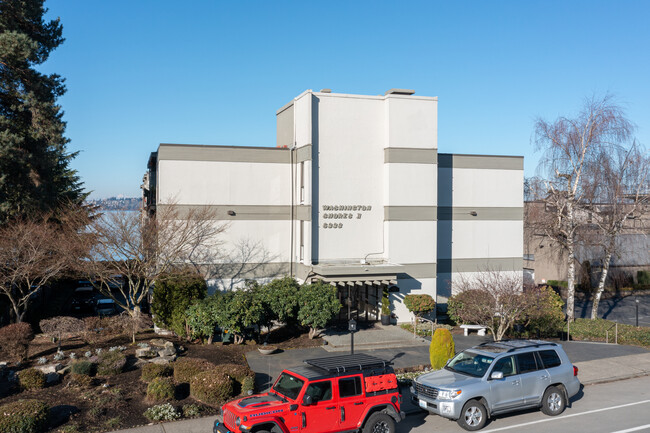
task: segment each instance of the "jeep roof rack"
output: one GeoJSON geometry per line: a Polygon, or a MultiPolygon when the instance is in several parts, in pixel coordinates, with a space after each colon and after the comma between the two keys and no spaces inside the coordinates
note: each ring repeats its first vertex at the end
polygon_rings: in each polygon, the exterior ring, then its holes
{"type": "Polygon", "coordinates": [[[503,340],[501,341],[485,342],[478,345],[477,347],[489,347],[503,349],[503,352],[511,352],[520,349],[536,347],[545,346],[547,345],[552,346],[556,346],[557,344],[553,342],[547,342],[539,340],[503,340]]]}
{"type": "Polygon", "coordinates": [[[349,372],[377,368],[386,368],[393,363],[373,356],[362,354],[355,354],[353,355],[344,355],[329,357],[304,360],[304,363],[327,371],[333,373],[349,372]]]}

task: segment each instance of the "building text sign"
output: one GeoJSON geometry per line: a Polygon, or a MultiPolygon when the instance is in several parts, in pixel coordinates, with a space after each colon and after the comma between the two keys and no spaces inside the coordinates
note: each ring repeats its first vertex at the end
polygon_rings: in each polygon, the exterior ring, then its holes
{"type": "MultiPolygon", "coordinates": [[[[372,210],[372,206],[368,205],[322,205],[323,214],[322,217],[325,220],[344,220],[361,219],[363,215],[363,212],[367,212],[372,210]]],[[[335,228],[337,229],[343,227],[343,222],[337,221],[325,221],[322,226],[325,229],[335,228]]]]}

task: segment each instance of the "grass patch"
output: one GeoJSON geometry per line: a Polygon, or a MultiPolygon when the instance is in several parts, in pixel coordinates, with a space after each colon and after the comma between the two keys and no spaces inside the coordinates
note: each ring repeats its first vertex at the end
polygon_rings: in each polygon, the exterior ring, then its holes
{"type": "MultiPolygon", "coordinates": [[[[417,335],[424,337],[432,335],[432,325],[427,322],[425,323],[418,323],[417,328],[417,335]]],[[[433,328],[434,331],[439,328],[446,329],[450,331],[454,328],[452,326],[444,324],[434,324],[433,328]]],[[[406,330],[411,333],[413,333],[413,328],[412,324],[408,323],[399,324],[401,328],[406,330]]]]}
{"type": "MultiPolygon", "coordinates": [[[[609,341],[613,343],[615,336],[615,322],[602,319],[577,319],[570,325],[570,337],[576,340],[606,341],[606,331],[609,330],[609,341]]],[[[637,327],[630,325],[618,324],[618,343],[625,345],[632,345],[650,348],[650,328],[646,327],[637,327]]],[[[567,330],[565,325],[564,332],[567,330]]]]}

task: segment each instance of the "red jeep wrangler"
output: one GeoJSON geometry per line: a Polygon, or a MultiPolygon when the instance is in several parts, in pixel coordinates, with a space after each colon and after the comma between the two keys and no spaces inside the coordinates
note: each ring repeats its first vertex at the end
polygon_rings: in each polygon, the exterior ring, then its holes
{"type": "Polygon", "coordinates": [[[391,362],[363,354],[355,354],[308,360],[304,361],[306,365],[284,370],[267,393],[246,397],[229,402],[222,407],[222,418],[215,422],[213,433],[249,432],[254,433],[319,433],[338,432],[395,433],[395,423],[404,419],[404,413],[400,411],[402,399],[391,362]]]}

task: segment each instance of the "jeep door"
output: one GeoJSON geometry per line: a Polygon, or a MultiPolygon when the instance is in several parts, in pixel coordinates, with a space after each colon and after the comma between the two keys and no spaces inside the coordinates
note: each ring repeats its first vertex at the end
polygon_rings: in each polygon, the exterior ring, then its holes
{"type": "Polygon", "coordinates": [[[338,408],[338,400],[333,391],[333,385],[331,380],[323,380],[309,383],[304,392],[303,399],[300,406],[301,418],[301,427],[300,431],[306,433],[326,433],[339,431],[338,426],[339,417],[338,408]],[[310,396],[311,400],[311,404],[305,405],[305,396],[310,396]]]}
{"type": "Polygon", "coordinates": [[[355,430],[359,422],[362,418],[366,410],[366,400],[362,386],[363,381],[361,375],[342,378],[338,378],[339,414],[340,430],[344,431],[355,430]]]}
{"type": "Polygon", "coordinates": [[[517,353],[516,358],[522,383],[522,387],[525,405],[530,405],[538,403],[541,399],[546,389],[551,383],[549,374],[537,360],[536,352],[517,353]]]}
{"type": "Polygon", "coordinates": [[[491,411],[498,411],[505,410],[516,407],[522,404],[523,400],[523,396],[520,376],[517,372],[514,356],[507,356],[497,360],[489,374],[488,379],[490,386],[490,397],[489,399],[491,411]],[[499,372],[503,373],[503,379],[491,379],[490,376],[495,372],[499,372]]]}

